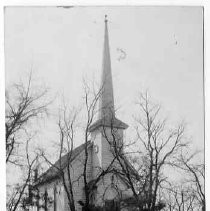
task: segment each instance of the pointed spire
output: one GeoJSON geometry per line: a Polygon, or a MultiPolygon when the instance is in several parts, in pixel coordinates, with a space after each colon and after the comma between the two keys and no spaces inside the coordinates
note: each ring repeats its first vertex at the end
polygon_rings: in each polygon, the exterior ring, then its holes
{"type": "Polygon", "coordinates": [[[110,54],[109,43],[108,28],[108,24],[107,15],[105,15],[105,30],[104,39],[103,60],[102,71],[101,90],[101,95],[99,101],[99,119],[94,123],[90,126],[89,130],[90,132],[95,130],[99,127],[102,126],[118,128],[125,129],[129,126],[128,125],[116,118],[115,115],[114,101],[113,86],[111,68],[111,63],[110,54]]]}
{"type": "Polygon", "coordinates": [[[100,111],[99,118],[102,119],[104,118],[109,119],[114,117],[115,116],[114,107],[114,102],[113,85],[112,81],[111,64],[110,54],[109,43],[108,28],[108,24],[107,15],[105,15],[105,26],[104,41],[103,58],[102,73],[102,77],[101,84],[102,90],[99,107],[100,111]]]}

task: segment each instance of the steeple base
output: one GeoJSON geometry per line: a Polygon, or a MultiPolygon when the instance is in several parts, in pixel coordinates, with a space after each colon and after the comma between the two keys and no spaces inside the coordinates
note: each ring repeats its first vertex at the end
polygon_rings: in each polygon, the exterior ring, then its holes
{"type": "Polygon", "coordinates": [[[128,125],[115,117],[111,118],[113,119],[103,118],[98,120],[91,125],[89,129],[89,132],[91,132],[95,130],[100,127],[106,127],[120,129],[127,129],[128,127],[128,125]]]}

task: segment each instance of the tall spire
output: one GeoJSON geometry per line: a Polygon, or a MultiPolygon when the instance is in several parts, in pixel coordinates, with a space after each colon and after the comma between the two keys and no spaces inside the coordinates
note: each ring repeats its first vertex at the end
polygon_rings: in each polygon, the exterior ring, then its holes
{"type": "Polygon", "coordinates": [[[102,72],[101,89],[102,87],[100,100],[99,105],[99,110],[100,108],[99,118],[101,119],[105,118],[108,119],[113,118],[115,114],[114,111],[114,104],[113,85],[112,79],[111,66],[110,51],[109,46],[108,25],[107,15],[105,15],[105,23],[104,42],[103,57],[102,72]]]}
{"type": "Polygon", "coordinates": [[[90,126],[89,131],[93,131],[97,129],[98,127],[102,126],[118,128],[125,129],[129,126],[128,125],[116,118],[115,115],[114,101],[113,86],[111,68],[111,63],[110,54],[109,43],[108,28],[108,24],[107,15],[105,15],[105,27],[104,38],[103,57],[102,70],[101,91],[101,95],[99,99],[99,119],[94,123],[90,126]]]}

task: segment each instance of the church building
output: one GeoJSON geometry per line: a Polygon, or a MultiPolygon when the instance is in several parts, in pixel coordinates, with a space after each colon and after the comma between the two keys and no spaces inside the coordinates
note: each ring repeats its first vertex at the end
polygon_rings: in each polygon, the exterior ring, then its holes
{"type": "MultiPolygon", "coordinates": [[[[60,165],[65,170],[70,162],[70,175],[73,182],[72,185],[72,193],[74,197],[75,206],[77,211],[81,211],[86,199],[83,174],[84,170],[84,161],[88,153],[87,165],[86,169],[87,179],[89,184],[97,179],[101,172],[106,172],[110,165],[115,166],[120,173],[120,166],[114,156],[113,152],[113,148],[117,143],[117,148],[123,147],[123,134],[125,129],[129,126],[115,116],[115,112],[112,77],[108,30],[108,21],[105,17],[104,45],[103,50],[102,79],[101,82],[101,94],[99,98],[99,112],[98,119],[89,127],[89,131],[91,138],[88,142],[84,143],[76,148],[71,152],[70,161],[67,154],[62,157],[51,167],[37,179],[34,185],[38,191],[39,196],[33,209],[37,211],[64,211],[71,210],[69,206],[69,199],[67,196],[63,182],[59,173],[55,167],[60,165]]],[[[90,201],[94,206],[103,206],[107,203],[110,203],[118,200],[121,198],[128,198],[132,196],[132,193],[126,181],[121,177],[113,173],[113,171],[108,172],[100,177],[92,190],[90,201]]],[[[66,169],[66,174],[68,173],[66,169]]]]}

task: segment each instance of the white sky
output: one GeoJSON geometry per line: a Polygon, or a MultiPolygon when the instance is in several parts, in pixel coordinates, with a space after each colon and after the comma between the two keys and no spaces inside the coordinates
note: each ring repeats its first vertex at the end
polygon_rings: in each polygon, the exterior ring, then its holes
{"type": "MultiPolygon", "coordinates": [[[[120,107],[118,117],[132,126],[132,115],[135,115],[134,102],[139,92],[148,89],[153,98],[162,104],[168,117],[175,122],[184,119],[188,125],[188,132],[192,136],[193,146],[203,149],[204,141],[203,100],[203,60],[202,7],[148,7],[76,7],[69,9],[50,7],[13,7],[5,9],[5,50],[6,84],[10,84],[23,76],[33,65],[33,72],[51,88],[52,93],[62,93],[74,104],[78,104],[83,93],[82,86],[82,78],[87,76],[92,79],[93,75],[96,81],[100,82],[101,74],[104,26],[104,15],[108,14],[109,24],[109,33],[115,101],[116,107],[120,107]],[[122,48],[127,54],[126,59],[118,61],[120,55],[116,48],[122,48]]],[[[53,132],[52,127],[44,141],[51,142],[53,132]]]]}

